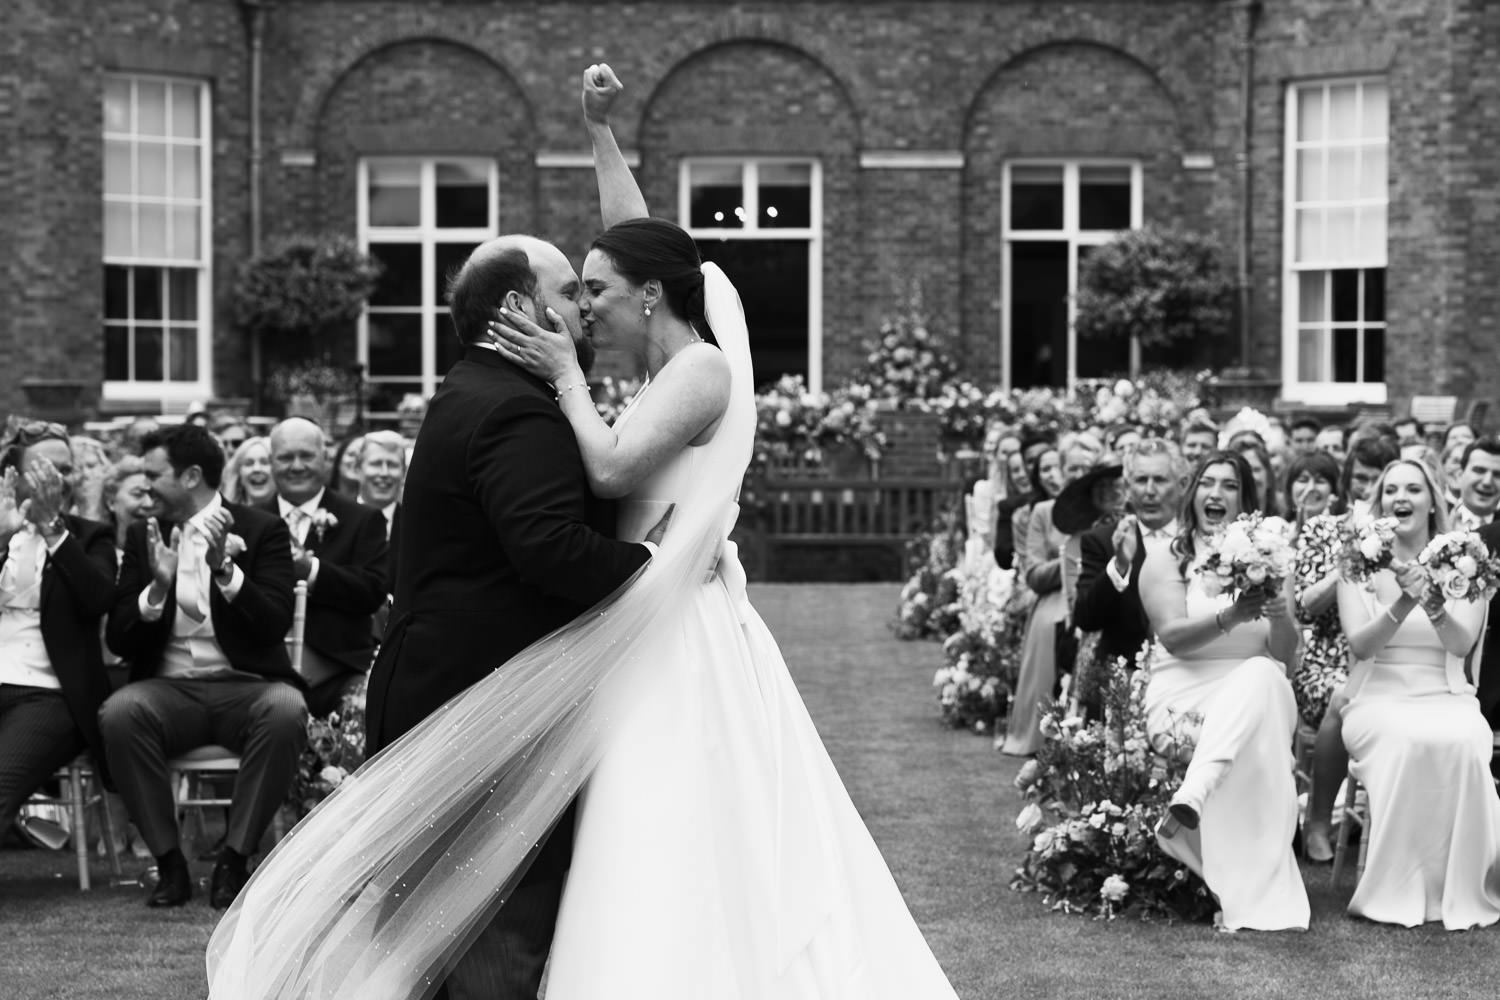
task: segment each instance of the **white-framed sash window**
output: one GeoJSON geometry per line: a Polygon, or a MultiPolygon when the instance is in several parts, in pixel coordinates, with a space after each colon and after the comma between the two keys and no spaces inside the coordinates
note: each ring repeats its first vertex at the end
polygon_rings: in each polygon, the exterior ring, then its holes
{"type": "Polygon", "coordinates": [[[822,181],[820,161],[806,158],[746,157],[694,157],[681,161],[679,212],[680,223],[695,239],[704,260],[717,262],[734,282],[745,305],[757,386],[789,374],[802,374],[813,391],[821,390],[823,374],[822,351],[822,181]]]}
{"type": "Polygon", "coordinates": [[[457,156],[396,156],[362,158],[358,167],[358,235],[360,247],[383,264],[383,275],[358,323],[358,357],[366,371],[370,393],[367,405],[371,418],[394,420],[403,397],[414,392],[428,398],[462,352],[444,300],[447,277],[465,261],[476,245],[498,235],[499,182],[494,159],[457,156]]]}
{"type": "Polygon", "coordinates": [[[1386,402],[1385,363],[1389,116],[1387,84],[1381,77],[1301,82],[1287,88],[1286,105],[1283,336],[1283,397],[1310,403],[1386,402]]]}
{"type": "Polygon", "coordinates": [[[1142,224],[1142,167],[1138,161],[1118,159],[1018,159],[1004,163],[1001,206],[1002,260],[1001,356],[1002,384],[1007,387],[1071,385],[1077,380],[1129,370],[1129,344],[1089,344],[1080,352],[1075,327],[1079,267],[1093,249],[1142,224]]]}
{"type": "Polygon", "coordinates": [[[210,91],[205,81],[140,74],[107,74],[104,79],[103,133],[104,397],[111,399],[183,403],[212,396],[210,91]]]}

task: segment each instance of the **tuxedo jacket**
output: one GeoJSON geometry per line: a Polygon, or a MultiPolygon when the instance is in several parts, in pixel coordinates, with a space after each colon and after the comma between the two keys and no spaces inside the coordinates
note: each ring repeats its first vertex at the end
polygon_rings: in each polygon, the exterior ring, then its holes
{"type": "MultiPolygon", "coordinates": [[[[1482,712],[1493,730],[1500,731],[1500,616],[1500,593],[1491,600],[1485,631],[1482,636],[1479,663],[1478,698],[1482,712]]],[[[1500,522],[1493,522],[1478,529],[1478,533],[1493,554],[1500,555],[1500,522]]]]}
{"type": "Polygon", "coordinates": [[[1110,658],[1123,655],[1130,663],[1151,634],[1150,624],[1140,598],[1139,579],[1147,549],[1137,526],[1137,549],[1131,565],[1126,590],[1118,591],[1107,573],[1107,564],[1114,558],[1113,525],[1099,525],[1080,535],[1080,567],[1074,611],[1074,625],[1084,631],[1100,632],[1100,652],[1110,658]]]}
{"type": "MultiPolygon", "coordinates": [[[[305,548],[320,560],[316,582],[309,592],[304,638],[305,646],[352,672],[368,672],[375,647],[370,627],[373,614],[384,604],[389,590],[386,521],[380,510],[363,506],[326,488],[318,505],[337,519],[337,524],[319,533],[316,527],[309,524],[305,548]]],[[[264,509],[280,519],[279,506],[274,496],[264,509]]]]}
{"type": "Polygon", "coordinates": [[[574,435],[549,386],[485,349],[470,346],[433,397],[414,448],[397,527],[393,610],[368,686],[367,723],[372,752],[389,743],[532,642],[573,619],[628,580],[650,557],[646,546],[614,540],[615,506],[591,496],[574,435]]]}
{"type": "MultiPolygon", "coordinates": [[[[256,508],[225,502],[224,506],[234,519],[230,532],[243,538],[246,550],[233,558],[246,578],[233,603],[226,600],[216,584],[209,583],[210,614],[218,644],[234,669],[305,688],[302,678],[293,671],[284,640],[292,624],[295,575],[291,554],[289,530],[280,518],[256,508]]],[[[175,587],[168,589],[162,615],[156,622],[143,621],[139,609],[140,594],[151,582],[145,522],[129,527],[115,600],[106,631],[106,641],[110,649],[131,662],[130,681],[152,678],[159,672],[177,609],[175,587]]],[[[175,525],[165,522],[160,525],[163,537],[169,537],[175,525]]]]}
{"type": "MultiPolygon", "coordinates": [[[[111,692],[98,639],[100,622],[112,607],[115,591],[116,556],[113,529],[108,525],[65,514],[68,535],[54,552],[47,557],[41,577],[39,614],[43,643],[75,725],[83,736],[103,776],[108,780],[105,755],[97,721],[98,709],[111,692]]],[[[0,549],[0,570],[9,558],[6,549],[0,549]]]]}

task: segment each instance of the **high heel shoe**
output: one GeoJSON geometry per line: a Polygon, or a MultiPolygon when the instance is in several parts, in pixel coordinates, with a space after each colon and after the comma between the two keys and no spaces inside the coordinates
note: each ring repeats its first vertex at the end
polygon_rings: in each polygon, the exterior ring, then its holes
{"type": "Polygon", "coordinates": [[[1334,860],[1335,853],[1331,843],[1331,832],[1327,826],[1314,823],[1304,823],[1302,827],[1302,843],[1304,855],[1308,862],[1316,864],[1330,864],[1334,860]]]}

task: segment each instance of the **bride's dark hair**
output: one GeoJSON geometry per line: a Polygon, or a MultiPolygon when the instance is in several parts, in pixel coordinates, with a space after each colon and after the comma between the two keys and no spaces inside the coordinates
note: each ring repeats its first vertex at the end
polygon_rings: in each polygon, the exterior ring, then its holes
{"type": "Polygon", "coordinates": [[[617,223],[595,239],[591,248],[604,252],[622,276],[638,286],[653,278],[662,285],[664,302],[672,314],[690,323],[706,341],[717,343],[705,314],[704,281],[701,269],[702,262],[695,241],[683,229],[662,219],[643,217],[617,223]]]}

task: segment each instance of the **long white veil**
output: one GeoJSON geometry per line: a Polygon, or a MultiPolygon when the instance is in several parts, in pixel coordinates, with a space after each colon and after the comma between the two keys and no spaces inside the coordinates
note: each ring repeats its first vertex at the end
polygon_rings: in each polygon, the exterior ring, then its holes
{"type": "Polygon", "coordinates": [[[730,404],[714,440],[704,447],[692,495],[679,503],[659,553],[629,584],[569,625],[538,641],[438,710],[345,781],[273,850],[220,921],[209,944],[206,961],[211,998],[358,998],[362,1000],[426,1000],[512,892],[545,836],[591,774],[613,720],[629,709],[633,676],[653,665],[652,647],[684,588],[696,585],[728,553],[720,574],[744,580],[725,543],[738,511],[736,494],[751,453],[756,417],[748,336],[739,296],[721,269],[710,263],[704,265],[706,314],[732,371],[730,404]]]}

